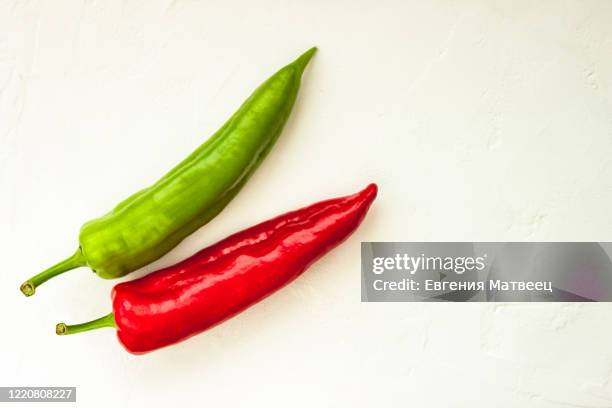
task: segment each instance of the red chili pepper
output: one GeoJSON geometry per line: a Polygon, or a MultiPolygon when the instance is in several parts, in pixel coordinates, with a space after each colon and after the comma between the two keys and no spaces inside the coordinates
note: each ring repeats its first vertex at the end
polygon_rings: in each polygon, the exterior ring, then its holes
{"type": "Polygon", "coordinates": [[[112,293],[113,313],[91,322],[70,326],[60,323],[56,327],[57,334],[69,334],[101,327],[116,327],[119,340],[129,352],[140,354],[179,342],[212,327],[237,314],[281,288],[302,274],[308,266],[347,238],[360,225],[377,193],[377,185],[371,184],[354,195],[323,201],[295,211],[287,213],[232,235],[177,264],[132,281],[116,285],[112,293]]]}

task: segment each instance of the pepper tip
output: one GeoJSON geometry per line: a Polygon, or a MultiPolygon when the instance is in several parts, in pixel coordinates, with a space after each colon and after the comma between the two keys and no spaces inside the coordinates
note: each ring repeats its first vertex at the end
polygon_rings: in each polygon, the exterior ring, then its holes
{"type": "Polygon", "coordinates": [[[366,186],[366,187],[362,192],[366,194],[367,195],[372,197],[372,201],[378,194],[378,187],[376,183],[371,183],[366,186]]]}
{"type": "Polygon", "coordinates": [[[25,281],[20,287],[21,292],[27,297],[34,295],[35,291],[35,285],[30,281],[25,281]]]}
{"type": "Polygon", "coordinates": [[[58,323],[56,326],[56,334],[62,336],[60,335],[65,335],[67,330],[67,327],[65,323],[58,323]]]}
{"type": "Polygon", "coordinates": [[[296,59],[293,64],[296,66],[300,74],[300,76],[303,71],[316,52],[318,48],[315,46],[313,46],[296,59]]]}

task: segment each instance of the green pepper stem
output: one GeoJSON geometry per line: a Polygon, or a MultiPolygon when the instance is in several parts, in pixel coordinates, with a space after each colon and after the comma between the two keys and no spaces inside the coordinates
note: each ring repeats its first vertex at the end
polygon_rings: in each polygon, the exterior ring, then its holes
{"type": "Polygon", "coordinates": [[[87,322],[79,324],[71,325],[67,325],[64,323],[58,323],[56,326],[56,335],[66,335],[78,333],[97,329],[107,327],[116,328],[116,325],[114,317],[114,313],[109,313],[109,314],[97,319],[87,322]]]}
{"type": "Polygon", "coordinates": [[[316,52],[317,51],[317,47],[312,47],[295,60],[293,63],[297,68],[300,75],[301,75],[311,59],[316,52]]]}
{"type": "Polygon", "coordinates": [[[70,257],[62,261],[42,272],[29,279],[21,285],[20,289],[25,296],[31,296],[34,294],[37,287],[48,280],[56,276],[65,272],[81,266],[85,266],[87,263],[80,247],[75,253],[70,257]]]}

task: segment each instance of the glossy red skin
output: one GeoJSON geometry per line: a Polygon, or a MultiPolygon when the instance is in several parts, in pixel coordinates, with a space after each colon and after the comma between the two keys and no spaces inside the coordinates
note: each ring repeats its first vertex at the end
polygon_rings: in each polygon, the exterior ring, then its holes
{"type": "Polygon", "coordinates": [[[305,271],[316,260],[346,239],[360,225],[377,193],[377,186],[371,183],[362,191],[353,195],[320,202],[298,210],[284,214],[230,236],[175,265],[158,271],[139,279],[117,285],[112,292],[113,307],[119,340],[130,353],[140,354],[179,342],[212,327],[237,314],[289,283],[305,271]]]}

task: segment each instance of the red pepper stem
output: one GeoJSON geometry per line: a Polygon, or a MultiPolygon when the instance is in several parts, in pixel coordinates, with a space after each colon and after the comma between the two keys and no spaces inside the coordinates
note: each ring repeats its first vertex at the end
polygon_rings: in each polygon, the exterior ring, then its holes
{"type": "Polygon", "coordinates": [[[75,253],[70,257],[62,261],[38,274],[28,280],[21,285],[20,289],[25,296],[31,296],[34,294],[37,287],[48,280],[56,276],[65,272],[87,264],[84,256],[80,247],[75,253]]]}
{"type": "Polygon", "coordinates": [[[114,313],[109,313],[109,314],[97,319],[87,322],[79,324],[71,325],[67,325],[64,323],[58,323],[56,326],[56,335],[66,335],[78,333],[97,329],[107,327],[115,328],[116,325],[114,317],[114,313]]]}

